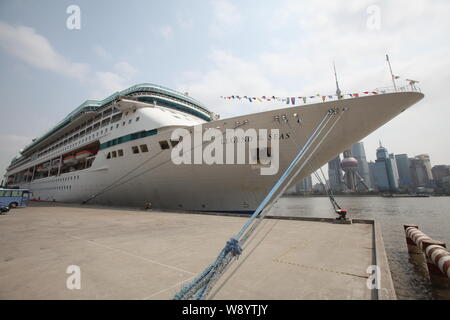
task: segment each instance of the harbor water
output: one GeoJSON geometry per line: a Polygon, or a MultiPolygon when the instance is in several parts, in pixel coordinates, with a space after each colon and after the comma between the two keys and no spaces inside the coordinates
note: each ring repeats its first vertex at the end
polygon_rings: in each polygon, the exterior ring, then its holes
{"type": "MultiPolygon", "coordinates": [[[[427,275],[422,268],[411,261],[408,254],[403,227],[404,224],[417,224],[422,231],[432,238],[446,243],[448,248],[450,244],[450,197],[408,198],[387,198],[376,196],[342,196],[336,198],[341,207],[348,210],[350,218],[356,218],[373,219],[380,223],[393,280],[398,299],[445,299],[447,294],[432,288],[427,275]]],[[[271,215],[326,217],[331,217],[335,216],[328,197],[321,197],[290,196],[281,198],[274,206],[271,215]]]]}

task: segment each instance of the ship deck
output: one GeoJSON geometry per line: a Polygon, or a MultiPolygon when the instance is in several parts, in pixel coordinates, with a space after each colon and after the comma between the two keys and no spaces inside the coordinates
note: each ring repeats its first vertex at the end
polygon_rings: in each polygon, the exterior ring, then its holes
{"type": "MultiPolygon", "coordinates": [[[[0,216],[0,299],[169,299],[188,281],[194,277],[213,261],[228,239],[237,233],[245,222],[245,218],[236,216],[165,212],[154,210],[144,210],[49,203],[32,203],[30,207],[12,210],[8,214],[0,216]],[[65,286],[69,275],[65,272],[70,265],[80,266],[81,275],[81,289],[70,290],[65,286]]],[[[396,299],[380,232],[376,224],[371,221],[355,221],[351,224],[336,224],[326,219],[284,219],[272,217],[263,221],[250,240],[243,253],[225,273],[212,292],[210,298],[217,299],[396,299]],[[381,290],[371,290],[367,288],[368,266],[378,264],[381,270],[381,290]]]]}

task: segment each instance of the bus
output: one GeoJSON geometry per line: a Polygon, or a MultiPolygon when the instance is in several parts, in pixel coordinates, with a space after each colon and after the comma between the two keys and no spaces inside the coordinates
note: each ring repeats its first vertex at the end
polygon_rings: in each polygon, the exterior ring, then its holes
{"type": "Polygon", "coordinates": [[[30,198],[30,193],[28,189],[6,189],[0,188],[0,205],[3,206],[8,206],[9,208],[26,207],[30,198]]]}

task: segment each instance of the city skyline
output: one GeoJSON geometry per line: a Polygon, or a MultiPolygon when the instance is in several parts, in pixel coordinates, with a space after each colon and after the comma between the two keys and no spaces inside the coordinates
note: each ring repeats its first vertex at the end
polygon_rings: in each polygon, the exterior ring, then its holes
{"type": "Polygon", "coordinates": [[[429,154],[423,153],[416,155],[409,155],[405,153],[393,153],[389,152],[387,147],[380,142],[376,152],[376,161],[367,161],[364,144],[362,141],[355,143],[348,149],[342,153],[342,159],[340,154],[328,162],[328,182],[331,189],[336,192],[372,191],[385,192],[406,192],[410,193],[421,192],[448,192],[450,189],[450,164],[436,164],[432,165],[429,154]],[[351,174],[355,172],[356,176],[351,174]]]}

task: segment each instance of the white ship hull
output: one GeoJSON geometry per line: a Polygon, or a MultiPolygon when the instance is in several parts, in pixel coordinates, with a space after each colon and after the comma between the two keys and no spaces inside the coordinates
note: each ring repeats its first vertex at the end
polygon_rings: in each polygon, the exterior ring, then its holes
{"type": "MultiPolygon", "coordinates": [[[[107,160],[107,153],[118,148],[111,147],[104,150],[100,150],[90,168],[15,185],[32,190],[34,198],[47,201],[70,202],[80,203],[91,198],[90,203],[123,206],[143,207],[145,203],[150,202],[154,208],[181,210],[233,212],[250,212],[254,210],[287,167],[330,108],[347,109],[292,184],[296,183],[356,142],[360,140],[423,98],[423,94],[416,92],[397,92],[287,108],[203,123],[203,128],[217,128],[221,130],[236,128],[236,121],[249,121],[241,129],[279,129],[280,163],[277,175],[261,175],[259,167],[251,164],[235,165],[182,164],[177,166],[170,160],[172,148],[161,152],[159,141],[170,139],[170,134],[177,126],[166,127],[166,130],[158,130],[158,134],[120,144],[120,149],[124,149],[124,156],[107,160]],[[133,154],[132,147],[141,144],[147,144],[150,152],[133,154]],[[275,120],[277,115],[287,117],[288,122],[275,120]],[[301,124],[297,123],[294,113],[301,119],[301,124]]],[[[148,111],[144,108],[137,111],[136,115],[140,116],[139,126],[146,127],[148,111]]],[[[112,138],[110,133],[100,138],[100,144],[112,138]]]]}

